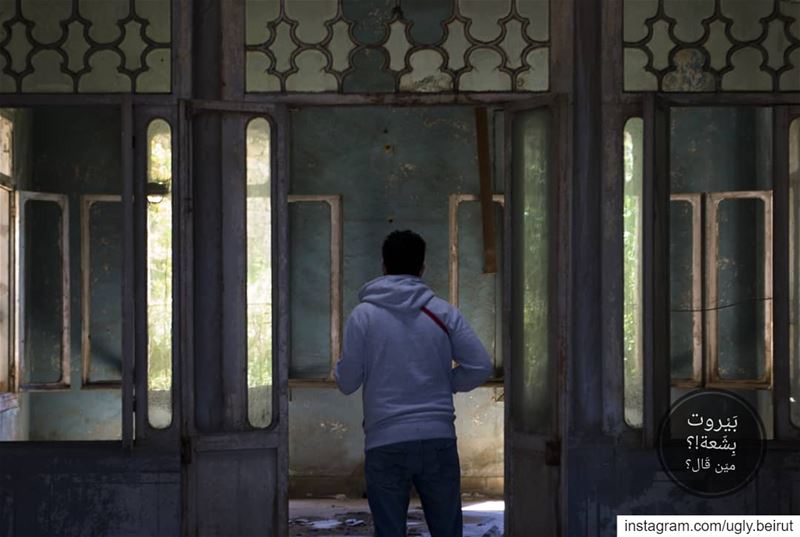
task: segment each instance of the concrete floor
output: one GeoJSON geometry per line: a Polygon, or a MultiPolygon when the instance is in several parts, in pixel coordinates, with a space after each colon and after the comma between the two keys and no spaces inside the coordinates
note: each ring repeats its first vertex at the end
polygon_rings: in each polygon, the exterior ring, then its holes
{"type": "MultiPolygon", "coordinates": [[[[371,536],[374,530],[366,499],[349,499],[339,496],[335,498],[321,499],[291,499],[289,508],[290,514],[289,533],[290,537],[301,537],[312,536],[316,537],[371,536]]],[[[503,536],[504,520],[504,500],[465,497],[463,504],[464,526],[464,537],[499,537],[503,536]]],[[[418,499],[412,499],[408,519],[408,535],[418,537],[430,537],[418,499]]]]}

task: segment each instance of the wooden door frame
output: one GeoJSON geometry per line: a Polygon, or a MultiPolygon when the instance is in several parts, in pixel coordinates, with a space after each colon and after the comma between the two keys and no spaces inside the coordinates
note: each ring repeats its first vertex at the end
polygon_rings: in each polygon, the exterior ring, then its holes
{"type": "MultiPolygon", "coordinates": [[[[186,275],[181,289],[185,338],[182,342],[181,401],[184,409],[181,427],[183,535],[197,535],[197,506],[198,480],[193,473],[192,461],[197,453],[205,451],[265,449],[276,449],[276,508],[272,531],[279,536],[288,535],[288,372],[290,321],[289,311],[288,168],[289,129],[287,107],[283,105],[237,101],[187,100],[180,103],[180,153],[183,164],[180,171],[182,189],[180,195],[184,203],[180,216],[181,270],[186,275]],[[271,229],[272,258],[273,344],[272,369],[272,417],[270,425],[265,429],[238,430],[227,432],[200,432],[196,426],[195,369],[194,335],[194,248],[193,213],[194,180],[192,169],[194,145],[191,132],[192,118],[200,114],[264,117],[270,122],[271,162],[271,194],[273,217],[271,229]]],[[[234,211],[235,207],[223,200],[223,210],[234,211]]],[[[246,173],[246,163],[241,161],[241,173],[246,173]]],[[[223,363],[223,367],[233,370],[233,365],[223,363]]]]}
{"type": "Polygon", "coordinates": [[[570,132],[568,120],[570,113],[568,96],[564,94],[548,94],[509,104],[505,107],[504,155],[506,204],[504,215],[504,269],[503,309],[505,322],[503,327],[505,404],[504,408],[505,454],[504,467],[505,471],[506,531],[509,531],[516,497],[511,485],[515,474],[513,452],[516,445],[521,442],[523,448],[534,448],[543,452],[546,465],[559,466],[558,494],[554,500],[554,525],[560,532],[564,531],[562,521],[566,507],[564,492],[565,466],[560,463],[564,458],[563,450],[565,398],[566,360],[569,343],[568,282],[562,275],[568,274],[569,260],[569,172],[570,132]],[[514,244],[512,218],[516,201],[513,177],[513,130],[515,115],[521,111],[545,109],[551,110],[549,195],[550,226],[548,230],[552,237],[548,245],[548,307],[551,312],[548,320],[550,337],[548,352],[553,363],[552,426],[550,436],[519,433],[512,430],[511,405],[513,394],[514,358],[512,354],[512,303],[516,278],[513,273],[512,248],[514,244]]]}

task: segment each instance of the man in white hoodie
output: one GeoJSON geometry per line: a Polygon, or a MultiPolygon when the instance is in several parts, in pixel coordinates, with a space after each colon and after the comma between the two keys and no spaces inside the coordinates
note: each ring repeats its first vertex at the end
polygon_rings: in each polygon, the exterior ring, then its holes
{"type": "Polygon", "coordinates": [[[490,357],[474,332],[455,307],[435,295],[420,279],[424,270],[425,241],[413,231],[395,231],[387,236],[382,247],[384,275],[365,284],[359,293],[360,303],[352,312],[346,324],[342,356],[336,367],[335,377],[341,391],[349,395],[362,386],[365,440],[365,469],[368,499],[378,537],[405,537],[410,491],[413,483],[418,492],[432,537],[461,537],[463,533],[460,492],[460,471],[454,422],[453,393],[470,391],[487,380],[492,370],[490,357]]]}

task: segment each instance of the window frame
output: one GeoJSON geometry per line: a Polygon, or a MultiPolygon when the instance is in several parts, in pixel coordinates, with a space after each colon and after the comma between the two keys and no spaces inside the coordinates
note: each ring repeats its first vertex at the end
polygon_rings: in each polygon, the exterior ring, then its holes
{"type": "Polygon", "coordinates": [[[179,301],[185,280],[179,274],[182,241],[188,208],[181,200],[189,195],[185,191],[186,178],[178,163],[185,158],[185,140],[181,139],[180,121],[185,113],[184,106],[145,105],[137,108],[134,128],[136,140],[143,140],[134,146],[134,163],[133,222],[136,241],[135,274],[136,302],[132,312],[136,324],[134,361],[136,370],[145,373],[134,378],[136,399],[135,412],[136,442],[143,445],[164,447],[175,446],[179,440],[182,417],[180,400],[181,394],[180,334],[186,329],[181,321],[185,315],[179,301]],[[149,413],[150,408],[148,390],[149,372],[148,270],[147,191],[148,185],[149,151],[148,128],[154,120],[162,120],[170,127],[172,146],[170,203],[172,208],[171,250],[172,261],[171,370],[172,378],[170,394],[171,408],[171,421],[167,427],[159,428],[150,424],[149,413]]]}
{"type": "Polygon", "coordinates": [[[14,254],[15,262],[12,268],[15,283],[14,287],[16,291],[13,301],[15,305],[15,357],[14,362],[15,366],[16,388],[18,392],[32,391],[50,391],[69,390],[71,386],[71,313],[70,201],[68,195],[24,190],[15,190],[16,208],[15,221],[14,254]],[[25,231],[26,204],[30,201],[43,201],[57,204],[61,211],[60,248],[61,252],[61,282],[62,286],[61,307],[61,342],[60,375],[59,380],[52,382],[23,382],[25,346],[25,332],[26,299],[24,291],[25,253],[27,242],[25,231]]]}
{"type": "Polygon", "coordinates": [[[334,370],[341,356],[343,332],[343,225],[342,195],[288,194],[288,204],[299,203],[323,203],[328,206],[330,213],[330,269],[329,273],[330,313],[330,368],[327,377],[322,378],[300,377],[292,377],[291,372],[291,357],[290,355],[289,387],[314,386],[322,386],[335,387],[334,370]]]}
{"type": "Polygon", "coordinates": [[[5,357],[0,363],[0,413],[12,408],[18,408],[18,379],[15,354],[16,344],[16,313],[15,303],[16,281],[14,268],[16,261],[15,239],[16,235],[16,220],[15,216],[16,202],[13,188],[0,184],[0,191],[7,197],[8,211],[7,215],[0,215],[6,218],[8,227],[6,240],[7,258],[7,263],[6,267],[0,267],[0,271],[4,272],[7,288],[7,298],[6,311],[8,324],[5,333],[5,342],[4,346],[5,357]]]}
{"type": "MultiPolygon", "coordinates": [[[[449,195],[448,210],[448,279],[449,301],[454,307],[459,307],[459,237],[458,212],[461,204],[465,202],[480,202],[480,195],[460,193],[454,193],[449,195]]],[[[498,352],[505,359],[503,355],[503,327],[498,327],[495,322],[494,331],[496,336],[494,348],[491,354],[494,369],[498,372],[497,359],[498,352]]],[[[505,384],[502,364],[499,369],[500,373],[489,378],[482,386],[500,387],[505,384]]],[[[505,208],[505,193],[492,194],[492,206],[499,205],[504,213],[505,208]]],[[[497,314],[504,316],[502,291],[496,298],[497,314]]],[[[503,271],[498,270],[496,274],[499,279],[503,276],[503,271]]],[[[499,247],[498,251],[502,253],[504,249],[499,247]]],[[[503,214],[501,222],[505,219],[503,214]]],[[[504,228],[499,231],[505,232],[504,228]]]]}
{"type": "Polygon", "coordinates": [[[81,284],[80,288],[81,314],[81,389],[120,389],[122,385],[122,380],[95,381],[91,380],[91,294],[92,290],[91,279],[91,208],[98,203],[116,203],[122,206],[122,196],[111,194],[85,194],[80,196],[80,250],[81,284]]]}

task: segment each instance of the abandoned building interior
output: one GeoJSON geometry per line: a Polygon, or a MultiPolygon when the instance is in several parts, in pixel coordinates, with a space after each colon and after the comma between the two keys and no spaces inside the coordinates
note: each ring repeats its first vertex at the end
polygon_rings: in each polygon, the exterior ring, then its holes
{"type": "MultiPolygon", "coordinates": [[[[612,536],[617,514],[797,514],[800,506],[800,1],[789,0],[0,0],[0,535],[321,535],[367,535],[361,397],[341,395],[332,377],[346,321],[363,283],[381,274],[380,243],[394,229],[414,229],[428,242],[425,280],[438,295],[458,306],[491,355],[495,373],[482,387],[454,397],[466,520],[478,536],[612,536]],[[734,391],[757,409],[767,436],[767,453],[758,475],[734,494],[712,499],[688,494],[666,476],[655,453],[656,432],[671,403],[695,389],[734,391]]],[[[427,535],[417,508],[410,534],[427,535]]]]}

